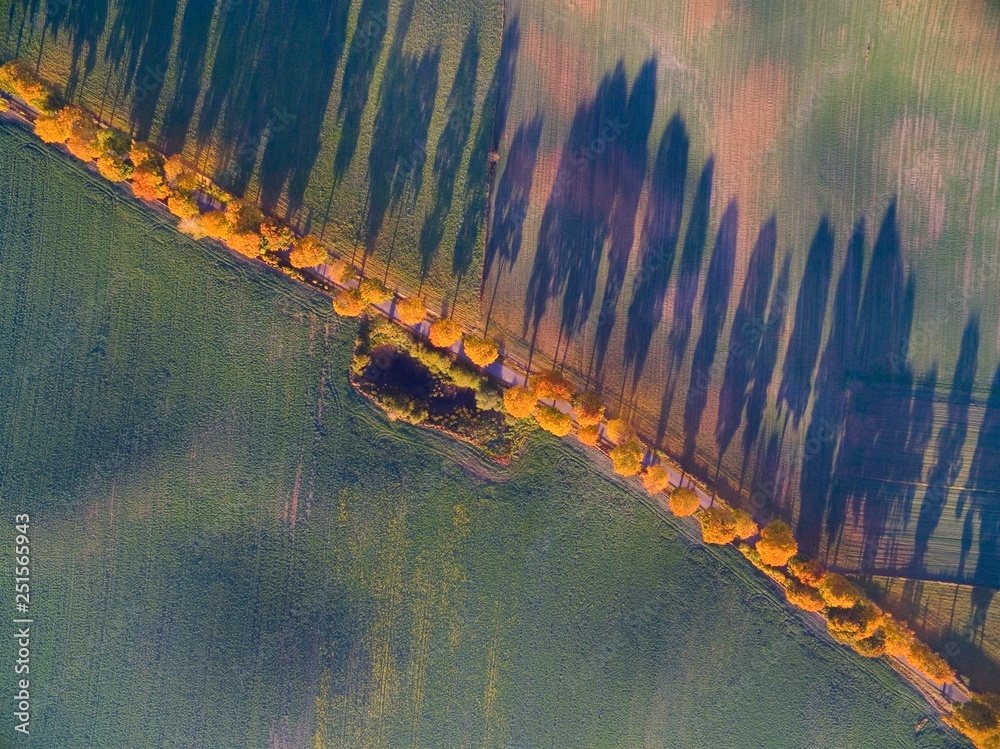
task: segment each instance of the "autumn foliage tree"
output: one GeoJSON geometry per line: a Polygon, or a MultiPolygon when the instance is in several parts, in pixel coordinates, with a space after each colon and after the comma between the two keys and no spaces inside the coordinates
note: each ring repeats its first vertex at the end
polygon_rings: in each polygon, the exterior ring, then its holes
{"type": "Polygon", "coordinates": [[[470,335],[465,338],[463,342],[463,350],[470,360],[479,367],[486,367],[495,362],[499,354],[497,344],[491,340],[478,336],[470,335]]]}
{"type": "Polygon", "coordinates": [[[449,348],[461,339],[461,327],[456,321],[450,318],[440,318],[431,324],[428,335],[430,341],[435,347],[442,348],[449,348]]]}
{"type": "Polygon", "coordinates": [[[507,389],[504,394],[504,405],[507,413],[516,418],[528,418],[533,412],[537,403],[537,399],[531,389],[521,386],[515,386],[507,389]]]}
{"type": "Polygon", "coordinates": [[[193,197],[189,193],[179,192],[170,195],[167,200],[168,208],[172,214],[183,220],[192,218],[199,215],[199,206],[193,197]]]}
{"type": "Polygon", "coordinates": [[[825,601],[816,589],[795,579],[791,579],[785,587],[786,596],[790,604],[806,611],[813,612],[819,612],[826,606],[825,601]]]}
{"type": "Polygon", "coordinates": [[[395,313],[400,322],[409,326],[417,325],[425,319],[426,315],[426,309],[419,297],[414,296],[397,301],[395,308],[395,313]]]}
{"type": "Polygon", "coordinates": [[[599,427],[596,425],[581,427],[577,433],[577,438],[584,444],[591,446],[597,446],[599,439],[599,427]]]}
{"type": "Polygon", "coordinates": [[[578,424],[582,427],[586,427],[595,426],[601,422],[604,416],[605,407],[603,401],[599,395],[591,391],[586,391],[576,396],[573,400],[574,413],[578,424]]]}
{"type": "Polygon", "coordinates": [[[622,476],[634,476],[641,470],[645,449],[642,443],[637,438],[631,438],[614,447],[610,452],[610,456],[615,473],[622,476]]]}
{"type": "Polygon", "coordinates": [[[689,486],[675,488],[671,493],[668,502],[672,513],[676,516],[680,517],[684,517],[692,515],[697,511],[700,505],[699,497],[695,489],[689,486]]]}
{"type": "Polygon", "coordinates": [[[572,429],[572,419],[568,414],[564,413],[553,407],[539,404],[534,413],[535,419],[540,426],[547,431],[558,437],[563,437],[569,434],[572,429]]]}
{"type": "Polygon", "coordinates": [[[955,704],[950,715],[945,716],[945,722],[972,740],[976,746],[985,749],[997,749],[1000,745],[1000,696],[988,693],[974,694],[968,702],[955,704]]]}
{"type": "Polygon", "coordinates": [[[648,468],[644,473],[642,477],[643,483],[646,490],[650,495],[658,494],[667,488],[669,484],[669,475],[665,466],[661,463],[655,463],[648,468]]]}
{"type": "Polygon", "coordinates": [[[317,266],[323,263],[326,258],[326,250],[320,241],[314,235],[308,235],[295,242],[289,255],[289,261],[295,268],[309,268],[317,266]]]}
{"type": "Polygon", "coordinates": [[[608,421],[605,426],[607,438],[612,442],[617,443],[628,439],[632,437],[633,433],[627,422],[621,418],[617,418],[608,421]]]}
{"type": "Polygon", "coordinates": [[[552,370],[546,370],[538,373],[531,378],[530,384],[539,400],[555,400],[570,401],[573,396],[573,384],[559,372],[552,370]]]}
{"type": "Polygon", "coordinates": [[[356,317],[364,311],[366,304],[357,289],[343,289],[336,294],[333,300],[333,307],[337,314],[347,317],[356,317]]]}
{"type": "Polygon", "coordinates": [[[16,59],[7,62],[0,66],[0,89],[20,99],[43,114],[50,115],[55,114],[59,107],[59,98],[56,94],[38,75],[32,68],[21,60],[16,59]]]}
{"type": "Polygon", "coordinates": [[[225,240],[231,232],[231,226],[224,211],[218,210],[213,210],[202,214],[201,219],[204,228],[208,236],[221,240],[225,240]]]}
{"type": "Polygon", "coordinates": [[[758,534],[759,528],[757,524],[749,513],[741,509],[733,509],[733,515],[736,537],[741,540],[748,540],[758,534]]]}
{"type": "Polygon", "coordinates": [[[735,517],[732,511],[726,507],[718,505],[707,508],[699,513],[697,517],[701,525],[703,539],[705,543],[722,545],[733,542],[736,537],[735,517]]]}
{"type": "Polygon", "coordinates": [[[392,298],[392,293],[387,290],[380,280],[373,278],[367,278],[362,280],[359,286],[359,291],[362,297],[368,304],[377,305],[383,304],[392,298]]]}
{"type": "Polygon", "coordinates": [[[824,576],[824,571],[822,566],[815,560],[802,556],[796,556],[789,560],[788,565],[789,572],[801,583],[814,587],[819,586],[824,576]]]}
{"type": "Polygon", "coordinates": [[[284,250],[293,243],[294,237],[290,229],[272,218],[268,217],[259,223],[259,232],[262,239],[262,251],[267,252],[279,252],[284,250]]]}
{"type": "Polygon", "coordinates": [[[788,525],[781,521],[774,521],[762,530],[760,540],[756,543],[756,548],[765,564],[777,567],[784,566],[797,552],[797,545],[791,530],[788,525]]]}

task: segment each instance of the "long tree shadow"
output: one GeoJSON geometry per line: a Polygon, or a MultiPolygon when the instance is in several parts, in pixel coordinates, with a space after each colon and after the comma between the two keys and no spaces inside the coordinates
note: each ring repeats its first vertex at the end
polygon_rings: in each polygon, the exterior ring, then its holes
{"type": "Polygon", "coordinates": [[[980,338],[978,319],[971,319],[967,323],[963,332],[959,354],[948,399],[947,417],[937,436],[938,449],[937,460],[928,473],[926,490],[920,508],[915,533],[914,551],[909,564],[911,571],[918,573],[922,571],[930,537],[936,528],[948,499],[951,487],[955,484],[964,464],[963,450],[968,430],[969,412],[978,364],[978,354],[980,338]]]}
{"type": "Polygon", "coordinates": [[[625,370],[632,369],[632,389],[634,393],[644,369],[652,337],[661,321],[667,288],[673,268],[683,209],[688,162],[689,138],[679,111],[671,118],[662,135],[651,179],[647,201],[647,209],[640,240],[640,267],[633,282],[632,298],[628,307],[624,354],[625,370]]]}
{"type": "Polygon", "coordinates": [[[543,122],[542,115],[536,114],[532,119],[521,123],[513,137],[503,172],[498,183],[484,265],[483,280],[489,280],[495,262],[497,267],[492,295],[486,316],[485,327],[489,326],[501,274],[516,263],[522,245],[524,225],[530,205],[529,203],[543,122]]]}
{"type": "MultiPolygon", "coordinates": [[[[388,0],[363,0],[359,12],[356,29],[352,37],[345,64],[338,110],[338,118],[342,124],[334,162],[334,182],[339,183],[350,166],[357,148],[363,113],[368,101],[377,63],[380,57],[388,24],[388,0]]],[[[408,12],[412,13],[412,3],[410,3],[408,12]]]]}
{"type": "Polygon", "coordinates": [[[679,373],[685,355],[692,326],[694,305],[697,293],[703,254],[707,236],[713,186],[714,158],[709,156],[702,170],[696,190],[681,255],[674,298],[672,324],[668,339],[668,355],[667,378],[657,427],[656,444],[661,444],[665,436],[679,373]]]}
{"type": "Polygon", "coordinates": [[[818,355],[823,332],[831,276],[834,244],[834,234],[828,216],[823,215],[809,250],[797,298],[795,317],[784,360],[782,378],[777,397],[779,408],[786,406],[796,429],[808,404],[812,386],[812,378],[818,355]]]}
{"type": "Polygon", "coordinates": [[[267,106],[273,114],[267,124],[268,134],[260,164],[261,205],[265,211],[272,211],[287,183],[287,216],[296,213],[301,205],[310,175],[321,146],[320,141],[326,110],[345,43],[350,0],[298,0],[291,15],[291,22],[284,25],[281,43],[280,64],[275,70],[267,96],[267,106]]]}
{"type": "Polygon", "coordinates": [[[964,569],[973,539],[975,518],[979,520],[976,564],[970,581],[977,586],[1000,587],[1000,366],[994,375],[966,484],[959,497],[955,513],[956,518],[965,513],[958,571],[959,578],[964,578],[964,569]]]}
{"type": "MultiPolygon", "coordinates": [[[[71,60],[66,86],[67,98],[72,99],[80,82],[92,72],[97,60],[97,50],[108,20],[109,12],[109,0],[71,0],[70,2],[48,3],[46,7],[45,27],[50,31],[54,40],[58,40],[59,31],[65,30],[71,42],[71,60]],[[83,62],[82,75],[80,66],[81,58],[83,62]]],[[[12,11],[15,3],[11,3],[12,11]]]]}
{"type": "Polygon", "coordinates": [[[433,175],[436,181],[434,202],[422,226],[419,242],[419,250],[421,257],[421,282],[426,278],[445,231],[445,223],[452,205],[455,183],[470,134],[475,105],[475,91],[480,52],[478,38],[478,23],[473,22],[465,41],[458,67],[446,105],[447,120],[437,142],[433,167],[433,175]]]}
{"type": "Polygon", "coordinates": [[[777,238],[776,218],[773,214],[761,227],[749,261],[746,275],[733,321],[722,383],[719,395],[719,405],[715,436],[721,461],[741,423],[749,386],[766,322],[765,315],[774,268],[777,238]]]}
{"type": "Polygon", "coordinates": [[[516,72],[516,66],[520,40],[519,16],[515,15],[507,22],[501,43],[500,55],[485,97],[479,124],[474,138],[467,169],[462,203],[465,209],[452,252],[452,273],[457,277],[456,298],[459,284],[473,264],[477,248],[482,248],[480,233],[488,222],[490,187],[499,144],[504,135],[516,72]]]}
{"type": "Polygon", "coordinates": [[[684,413],[684,459],[689,466],[693,460],[699,431],[713,377],[712,372],[719,337],[722,332],[728,312],[735,264],[738,215],[736,199],[732,198],[729,203],[720,221],[714,250],[707,270],[700,312],[702,327],[694,350],[684,413]]]}
{"type": "Polygon", "coordinates": [[[164,149],[171,154],[182,150],[190,128],[202,82],[212,20],[215,14],[216,0],[206,0],[195,2],[186,2],[181,24],[176,59],[175,85],[172,99],[164,116],[163,133],[164,149]]]}
{"type": "MultiPolygon", "coordinates": [[[[609,220],[608,268],[595,337],[593,371],[599,390],[603,383],[603,367],[611,335],[616,323],[618,302],[624,282],[631,250],[634,243],[635,220],[644,184],[648,158],[648,141],[656,102],[656,57],[646,61],[640,70],[630,92],[624,115],[624,129],[609,146],[614,184],[613,195],[614,201],[609,220]]],[[[567,331],[571,338],[574,331],[572,325],[567,331]]],[[[577,329],[583,324],[580,320],[576,325],[577,329]]]]}
{"type": "Polygon", "coordinates": [[[768,399],[768,393],[775,369],[779,350],[783,339],[788,308],[791,258],[790,253],[785,256],[778,278],[775,283],[763,328],[759,333],[760,340],[753,362],[746,398],[746,423],[743,434],[742,443],[744,456],[741,470],[740,485],[742,486],[752,449],[759,436],[768,399]]]}
{"type": "Polygon", "coordinates": [[[847,372],[854,369],[853,360],[856,344],[855,340],[863,279],[865,228],[864,219],[860,219],[853,230],[835,293],[831,330],[818,368],[814,401],[805,437],[805,447],[800,475],[800,509],[796,530],[796,537],[804,553],[814,556],[818,553],[834,470],[834,462],[838,441],[844,430],[848,393],[845,380],[847,372]]]}

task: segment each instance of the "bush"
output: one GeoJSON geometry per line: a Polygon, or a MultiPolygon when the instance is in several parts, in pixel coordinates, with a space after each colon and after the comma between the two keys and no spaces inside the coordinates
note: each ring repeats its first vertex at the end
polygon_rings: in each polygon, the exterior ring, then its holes
{"type": "Polygon", "coordinates": [[[472,370],[465,365],[453,362],[449,358],[449,365],[447,376],[456,386],[473,390],[478,391],[485,385],[486,381],[480,374],[472,370]]]}
{"type": "Polygon", "coordinates": [[[418,297],[415,296],[399,300],[396,304],[395,309],[395,313],[401,323],[409,326],[413,326],[422,322],[426,317],[426,310],[423,303],[418,297]]]}
{"type": "Polygon", "coordinates": [[[455,320],[448,318],[440,318],[431,324],[428,336],[432,345],[439,348],[449,348],[461,339],[461,327],[455,320]]]}
{"type": "Polygon", "coordinates": [[[600,396],[592,391],[587,391],[575,397],[573,402],[574,410],[578,424],[582,427],[596,426],[601,422],[604,416],[605,406],[600,396]]]}
{"type": "Polygon", "coordinates": [[[757,524],[749,513],[740,509],[733,509],[734,521],[734,525],[737,538],[741,540],[748,540],[758,534],[759,528],[757,524]]]}
{"type": "Polygon", "coordinates": [[[519,386],[515,386],[507,389],[504,395],[504,405],[507,413],[516,418],[528,418],[533,412],[537,403],[537,399],[532,390],[526,387],[519,386]]]}
{"type": "Polygon", "coordinates": [[[170,195],[167,200],[167,206],[171,213],[181,219],[188,219],[199,215],[199,205],[191,194],[182,192],[170,195]]]}
{"type": "Polygon", "coordinates": [[[645,472],[642,477],[643,483],[646,490],[650,495],[658,494],[667,488],[669,484],[669,475],[665,466],[660,463],[657,463],[650,466],[645,472]]]}
{"type": "Polygon", "coordinates": [[[704,543],[721,545],[733,542],[736,537],[735,519],[731,510],[721,506],[714,506],[706,509],[698,514],[698,519],[701,525],[704,543]]]}
{"type": "Polygon", "coordinates": [[[337,314],[347,317],[357,317],[365,309],[366,305],[359,292],[355,289],[346,289],[338,292],[333,300],[333,307],[337,314]]]}
{"type": "Polygon", "coordinates": [[[797,580],[806,585],[817,587],[823,579],[824,575],[824,571],[821,565],[816,561],[803,556],[796,556],[789,560],[788,565],[788,570],[797,580]]]}
{"type": "Polygon", "coordinates": [[[435,375],[443,379],[451,379],[453,370],[453,361],[448,355],[432,348],[420,345],[416,345],[409,351],[412,357],[423,364],[435,375]]]}
{"type": "Polygon", "coordinates": [[[692,515],[699,509],[700,503],[699,496],[695,489],[689,486],[675,488],[671,493],[669,499],[669,504],[671,511],[675,516],[684,517],[692,515]]]}
{"type": "Polygon", "coordinates": [[[633,436],[632,431],[625,420],[620,418],[616,418],[607,422],[606,427],[606,436],[612,442],[617,443],[628,439],[633,436]]]}
{"type": "Polygon", "coordinates": [[[43,114],[49,115],[55,114],[59,107],[58,95],[46,84],[42,80],[32,68],[20,60],[12,60],[0,66],[0,89],[11,95],[20,99],[43,114]]]}
{"type": "Polygon", "coordinates": [[[369,304],[378,305],[385,303],[393,296],[378,279],[372,278],[367,278],[362,280],[359,286],[359,292],[364,300],[369,304]]]}
{"type": "Polygon", "coordinates": [[[195,239],[202,239],[208,235],[200,216],[196,216],[191,218],[181,220],[177,227],[179,231],[190,236],[195,239]]]}
{"type": "Polygon", "coordinates": [[[591,446],[595,446],[598,444],[599,436],[599,429],[597,425],[581,427],[577,433],[577,438],[584,444],[591,446]]]}
{"type": "Polygon", "coordinates": [[[397,419],[414,424],[424,423],[428,416],[427,406],[407,394],[399,393],[392,393],[381,398],[381,402],[391,420],[397,419]]]}
{"type": "Polygon", "coordinates": [[[479,411],[490,411],[503,412],[504,406],[503,393],[494,384],[487,383],[475,392],[476,406],[479,411]]]}
{"type": "Polygon", "coordinates": [[[225,240],[229,235],[231,231],[231,226],[226,216],[224,211],[217,210],[213,210],[202,214],[201,219],[205,230],[208,236],[221,240],[225,240]]]}
{"type": "Polygon", "coordinates": [[[562,374],[554,370],[541,371],[532,377],[530,384],[538,400],[557,400],[570,401],[573,396],[573,386],[562,374]]]}
{"type": "Polygon", "coordinates": [[[784,566],[797,551],[797,544],[788,525],[781,521],[774,521],[761,531],[761,537],[756,546],[765,564],[777,567],[784,566]]]}
{"type": "Polygon", "coordinates": [[[534,413],[535,419],[540,426],[547,431],[558,437],[564,437],[572,431],[572,421],[570,416],[553,407],[539,404],[534,413]]]}
{"type": "Polygon", "coordinates": [[[467,357],[475,364],[480,367],[486,367],[495,362],[499,355],[497,344],[488,339],[477,336],[467,336],[463,342],[463,349],[467,357]]]}
{"type": "Polygon", "coordinates": [[[860,591],[844,576],[838,573],[827,573],[822,579],[818,588],[821,595],[828,606],[836,608],[850,608],[857,604],[861,598],[860,591]]]}
{"type": "Polygon", "coordinates": [[[791,604],[803,610],[811,612],[818,612],[825,608],[825,602],[822,597],[816,589],[804,584],[793,578],[785,588],[786,597],[791,604]]]}
{"type": "Polygon", "coordinates": [[[322,244],[317,238],[312,235],[307,236],[295,242],[289,255],[289,261],[295,268],[309,268],[317,266],[324,263],[327,256],[326,251],[322,244]]]}
{"type": "Polygon", "coordinates": [[[631,438],[618,445],[611,450],[610,455],[615,473],[622,476],[631,476],[636,474],[641,470],[645,449],[642,443],[637,438],[631,438]]]}
{"type": "Polygon", "coordinates": [[[284,250],[294,241],[294,237],[290,229],[272,218],[268,217],[263,220],[259,225],[259,231],[262,238],[262,252],[279,252],[284,250]]]}

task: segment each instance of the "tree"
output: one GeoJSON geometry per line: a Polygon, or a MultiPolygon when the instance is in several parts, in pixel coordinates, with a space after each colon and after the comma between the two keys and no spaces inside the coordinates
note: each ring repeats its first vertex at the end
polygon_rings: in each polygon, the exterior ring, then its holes
{"type": "Polygon", "coordinates": [[[440,318],[431,324],[428,335],[431,344],[439,348],[449,348],[461,339],[461,327],[456,321],[450,318],[440,318]]]}
{"type": "Polygon", "coordinates": [[[871,601],[862,600],[850,608],[829,608],[826,615],[829,630],[840,641],[849,643],[856,640],[870,638],[882,625],[882,613],[871,601]]]}
{"type": "Polygon", "coordinates": [[[825,608],[825,602],[816,589],[804,584],[797,580],[791,579],[785,589],[787,600],[793,605],[808,612],[818,612],[825,608]]]}
{"type": "Polygon", "coordinates": [[[347,317],[356,317],[364,311],[366,305],[359,292],[355,289],[345,289],[338,292],[333,299],[333,308],[339,315],[347,317]]]}
{"type": "Polygon", "coordinates": [[[612,442],[617,443],[628,439],[634,435],[627,422],[621,418],[617,418],[608,421],[606,425],[606,436],[612,442]]]}
{"type": "Polygon", "coordinates": [[[219,210],[213,210],[202,214],[201,219],[205,230],[208,236],[221,240],[225,240],[231,232],[231,225],[224,212],[219,210]]]}
{"type": "Polygon", "coordinates": [[[573,396],[573,384],[560,373],[554,370],[546,370],[538,373],[531,378],[531,386],[534,390],[536,397],[540,400],[557,400],[570,401],[573,396]]]}
{"type": "Polygon", "coordinates": [[[851,643],[851,647],[862,656],[870,658],[878,658],[885,654],[885,641],[881,632],[877,631],[872,636],[855,640],[851,643]]]}
{"type": "Polygon", "coordinates": [[[803,556],[796,556],[789,560],[788,565],[789,572],[798,580],[802,583],[816,588],[821,582],[824,576],[824,571],[822,566],[816,561],[803,556]]]}
{"type": "Polygon", "coordinates": [[[56,116],[40,115],[35,122],[34,129],[37,136],[45,143],[65,143],[69,136],[69,132],[63,120],[56,116]]]}
{"type": "Polygon", "coordinates": [[[708,508],[700,512],[697,517],[701,525],[704,543],[721,545],[731,543],[736,537],[735,519],[731,509],[719,505],[708,508]]]}
{"type": "Polygon", "coordinates": [[[973,741],[977,746],[995,749],[1000,743],[1000,698],[996,695],[987,693],[985,694],[973,694],[972,699],[965,703],[955,703],[951,714],[944,717],[945,722],[962,733],[973,741]]]}
{"type": "Polygon", "coordinates": [[[577,438],[584,444],[591,446],[595,446],[598,444],[599,436],[599,429],[597,425],[581,427],[577,433],[577,438]]]}
{"type": "Polygon", "coordinates": [[[658,494],[667,488],[669,484],[669,475],[665,466],[660,463],[655,463],[646,470],[642,477],[643,483],[646,490],[650,495],[658,494]]]}
{"type": "Polygon", "coordinates": [[[684,517],[692,515],[699,509],[700,503],[699,496],[695,489],[689,486],[675,488],[671,493],[669,499],[669,504],[671,511],[675,516],[684,517]]]}
{"type": "Polygon", "coordinates": [[[20,99],[43,114],[48,115],[54,115],[59,107],[59,98],[53,90],[46,84],[42,80],[32,68],[20,60],[12,60],[0,66],[0,89],[20,99]]]}
{"type": "Polygon", "coordinates": [[[163,160],[159,153],[154,150],[148,143],[140,141],[134,141],[129,152],[129,159],[137,169],[148,166],[153,170],[159,172],[161,177],[163,177],[163,160]]]}
{"type": "Polygon", "coordinates": [[[165,177],[171,184],[176,184],[186,176],[191,174],[183,162],[183,158],[179,153],[173,155],[166,159],[163,166],[165,177]]]}
{"type": "Polygon", "coordinates": [[[759,528],[757,524],[749,513],[741,509],[734,509],[733,512],[735,529],[737,538],[741,540],[748,540],[758,534],[759,528]]]}
{"type": "Polygon", "coordinates": [[[882,629],[885,640],[886,653],[892,657],[902,658],[907,656],[915,639],[915,635],[906,626],[889,616],[883,616],[882,629]]]}
{"type": "Polygon", "coordinates": [[[954,671],[943,658],[932,650],[924,643],[914,640],[911,644],[910,650],[906,657],[907,661],[919,672],[932,681],[939,683],[945,683],[954,681],[955,677],[954,671]]]}
{"type": "Polygon", "coordinates": [[[264,252],[279,252],[285,250],[294,241],[294,236],[289,228],[272,218],[268,217],[263,220],[259,225],[259,231],[262,238],[262,246],[264,252]]]}
{"type": "Polygon", "coordinates": [[[480,367],[486,367],[493,363],[499,356],[497,344],[490,340],[479,336],[470,335],[465,338],[463,342],[463,349],[466,355],[473,363],[480,367]]]}
{"type": "Polygon", "coordinates": [[[243,232],[231,232],[225,241],[230,248],[246,256],[255,258],[260,256],[262,243],[260,234],[253,231],[247,231],[243,232]]]}
{"type": "Polygon", "coordinates": [[[418,324],[424,320],[426,316],[426,310],[422,302],[417,296],[399,300],[395,306],[395,313],[400,322],[408,326],[413,326],[418,324]]]}
{"type": "Polygon", "coordinates": [[[534,413],[535,419],[540,426],[547,431],[558,437],[564,437],[572,431],[572,419],[568,414],[564,413],[553,407],[539,404],[534,413]]]}
{"type": "Polygon", "coordinates": [[[615,473],[622,476],[634,476],[641,470],[645,451],[644,445],[637,438],[631,438],[614,447],[610,452],[610,456],[615,473]]]}
{"type": "Polygon", "coordinates": [[[192,218],[199,215],[199,207],[194,197],[187,193],[180,192],[172,194],[168,197],[167,202],[168,208],[172,214],[181,219],[185,219],[192,218]]]}
{"type": "Polygon", "coordinates": [[[788,525],[781,521],[774,521],[761,531],[761,537],[756,546],[764,563],[776,567],[784,566],[797,551],[797,545],[791,530],[788,525]]]}
{"type": "Polygon", "coordinates": [[[362,297],[368,304],[377,305],[383,304],[391,299],[392,295],[378,279],[372,278],[367,278],[362,280],[359,287],[359,291],[362,297]]]}
{"type": "Polygon", "coordinates": [[[101,155],[97,159],[97,164],[98,172],[106,179],[113,182],[123,182],[132,178],[134,173],[132,165],[112,156],[101,155]]]}
{"type": "Polygon", "coordinates": [[[225,210],[226,216],[229,221],[233,233],[238,234],[253,232],[259,234],[259,227],[263,219],[263,215],[256,205],[243,200],[234,199],[227,203],[225,210]]]}
{"type": "Polygon", "coordinates": [[[308,268],[315,267],[325,262],[327,256],[325,248],[319,240],[311,234],[295,242],[289,256],[289,260],[292,265],[297,268],[308,268]]]}
{"type": "Polygon", "coordinates": [[[533,412],[537,403],[537,399],[531,389],[521,386],[514,386],[507,389],[504,395],[504,405],[508,414],[516,418],[528,418],[533,412]]]}
{"type": "Polygon", "coordinates": [[[839,608],[850,608],[857,604],[861,597],[860,591],[843,575],[831,572],[826,574],[822,579],[818,587],[819,592],[828,606],[839,608]]]}
{"type": "Polygon", "coordinates": [[[60,110],[57,116],[65,122],[69,135],[67,141],[67,147],[71,154],[84,161],[90,161],[96,158],[100,153],[97,138],[99,129],[97,123],[89,112],[74,106],[67,106],[60,110]]]}
{"type": "Polygon", "coordinates": [[[138,198],[151,201],[157,201],[167,197],[170,191],[161,173],[147,161],[142,164],[135,166],[131,184],[134,193],[138,198]]]}
{"type": "Polygon", "coordinates": [[[574,409],[578,424],[582,427],[595,426],[600,423],[604,416],[605,407],[601,398],[598,394],[591,391],[587,391],[576,396],[573,401],[574,409]]]}

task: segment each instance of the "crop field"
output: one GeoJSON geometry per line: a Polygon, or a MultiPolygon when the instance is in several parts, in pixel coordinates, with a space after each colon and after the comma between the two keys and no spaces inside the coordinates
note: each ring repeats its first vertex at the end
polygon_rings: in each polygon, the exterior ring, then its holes
{"type": "MultiPolygon", "coordinates": [[[[692,529],[650,508],[632,486],[600,473],[583,449],[539,433],[509,470],[484,463],[475,450],[435,433],[387,420],[347,384],[356,327],[334,316],[325,298],[263,267],[179,235],[162,219],[22,131],[0,125],[0,542],[11,543],[13,513],[31,512],[33,561],[32,734],[15,746],[92,748],[519,747],[965,747],[961,740],[927,717],[928,705],[888,668],[813,635],[734,549],[709,549],[689,540],[692,529]]],[[[0,575],[0,598],[11,600],[11,578],[0,575]]],[[[10,712],[0,715],[0,735],[10,736],[10,712]]],[[[0,671],[11,674],[10,648],[3,649],[0,671]]]]}
{"type": "Polygon", "coordinates": [[[506,6],[508,28],[520,34],[513,90],[498,162],[481,309],[488,332],[536,369],[557,363],[630,417],[647,439],[762,516],[791,520],[805,549],[843,570],[999,587],[1000,573],[1000,136],[1000,8],[985,1],[810,3],[735,3],[728,0],[618,3],[512,0],[506,6]]]}
{"type": "Polygon", "coordinates": [[[494,117],[505,88],[501,56],[500,0],[457,0],[445,3],[422,0],[56,0],[13,0],[0,22],[0,56],[36,62],[45,78],[63,86],[70,98],[169,153],[181,153],[229,190],[259,200],[266,210],[286,217],[301,230],[318,234],[339,251],[370,260],[367,270],[411,295],[419,289],[434,310],[455,308],[470,325],[475,322],[483,255],[482,218],[486,208],[489,153],[493,148],[494,117]]]}

